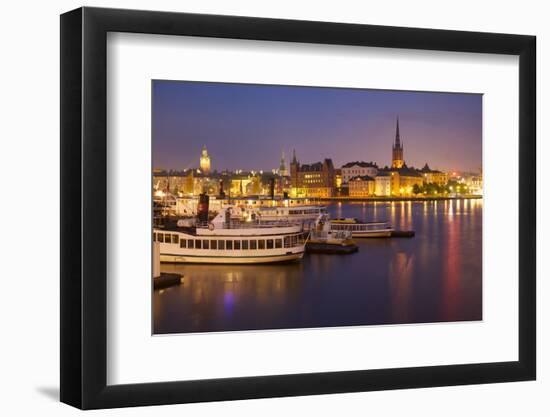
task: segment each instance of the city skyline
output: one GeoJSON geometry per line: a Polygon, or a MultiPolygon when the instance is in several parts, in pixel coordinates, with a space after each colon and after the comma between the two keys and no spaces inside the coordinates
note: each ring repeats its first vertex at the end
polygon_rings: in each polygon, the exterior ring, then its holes
{"type": "Polygon", "coordinates": [[[153,167],[171,170],[196,168],[202,148],[206,146],[212,159],[212,170],[269,170],[278,168],[283,151],[288,165],[294,149],[301,163],[311,163],[331,157],[336,168],[350,161],[372,161],[382,167],[391,165],[391,148],[395,135],[395,118],[399,117],[401,139],[407,165],[421,168],[426,162],[434,169],[479,172],[482,165],[482,96],[477,94],[443,93],[381,90],[260,85],[154,80],[153,85],[153,167]]]}

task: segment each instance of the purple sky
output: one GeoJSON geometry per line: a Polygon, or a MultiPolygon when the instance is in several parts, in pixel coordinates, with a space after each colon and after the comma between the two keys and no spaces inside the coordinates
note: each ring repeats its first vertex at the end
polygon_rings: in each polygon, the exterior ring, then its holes
{"type": "Polygon", "coordinates": [[[212,160],[212,169],[270,170],[279,166],[281,151],[285,151],[287,164],[294,148],[301,163],[309,163],[332,157],[336,167],[355,160],[374,161],[382,166],[391,164],[391,148],[395,133],[395,120],[399,115],[401,139],[404,145],[404,158],[407,165],[421,168],[426,161],[432,169],[479,171],[482,163],[482,94],[465,94],[334,88],[300,87],[154,80],[153,85],[153,112],[152,119],[153,141],[153,167],[167,169],[180,169],[197,167],[202,146],[206,145],[212,160]]]}

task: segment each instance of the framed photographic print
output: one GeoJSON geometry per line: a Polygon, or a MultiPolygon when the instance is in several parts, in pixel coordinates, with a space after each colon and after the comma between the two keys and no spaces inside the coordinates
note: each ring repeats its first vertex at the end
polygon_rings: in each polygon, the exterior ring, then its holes
{"type": "Polygon", "coordinates": [[[536,376],[535,257],[535,37],[529,36],[145,11],[83,8],[61,15],[61,401],[85,409],[531,380],[536,376]]]}

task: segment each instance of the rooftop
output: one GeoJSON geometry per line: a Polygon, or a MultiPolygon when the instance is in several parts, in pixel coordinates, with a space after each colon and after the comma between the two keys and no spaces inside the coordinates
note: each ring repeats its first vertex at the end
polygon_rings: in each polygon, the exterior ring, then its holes
{"type": "Polygon", "coordinates": [[[371,161],[369,162],[359,161],[355,161],[353,162],[349,162],[343,165],[342,168],[349,168],[355,166],[363,167],[364,168],[369,167],[378,168],[377,164],[371,161]]]}

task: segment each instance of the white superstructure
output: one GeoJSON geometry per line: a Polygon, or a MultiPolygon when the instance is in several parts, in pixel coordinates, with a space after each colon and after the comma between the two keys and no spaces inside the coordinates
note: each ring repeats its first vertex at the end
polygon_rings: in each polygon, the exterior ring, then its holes
{"type": "Polygon", "coordinates": [[[327,209],[323,206],[303,205],[305,206],[281,207],[262,207],[255,212],[264,220],[277,220],[300,221],[316,221],[320,215],[327,215],[327,209]]]}

